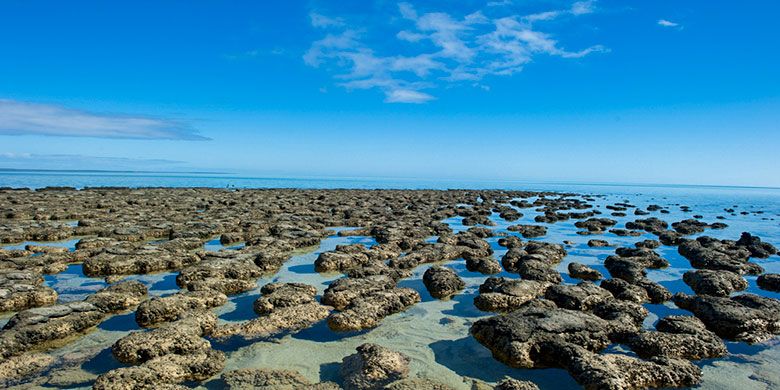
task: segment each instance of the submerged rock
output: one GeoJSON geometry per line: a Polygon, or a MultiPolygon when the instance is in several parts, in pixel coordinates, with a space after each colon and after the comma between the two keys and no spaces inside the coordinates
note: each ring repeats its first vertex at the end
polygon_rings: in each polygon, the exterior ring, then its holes
{"type": "Polygon", "coordinates": [[[750,253],[751,257],[762,258],[767,258],[778,253],[778,249],[769,243],[762,242],[760,238],[756,236],[754,236],[747,232],[742,232],[740,239],[736,243],[736,245],[746,248],[750,253]]]}
{"type": "Polygon", "coordinates": [[[357,353],[344,357],[341,368],[341,374],[344,380],[344,390],[367,390],[382,389],[391,383],[404,378],[408,376],[410,359],[402,354],[376,344],[362,344],[357,349],[357,353]]]}
{"type": "Polygon", "coordinates": [[[352,279],[363,278],[380,275],[386,276],[396,281],[411,276],[412,271],[405,269],[399,269],[390,267],[382,261],[375,261],[358,268],[354,268],[347,271],[347,276],[352,279]]]}
{"type": "Polygon", "coordinates": [[[741,276],[735,273],[728,271],[702,270],[696,270],[694,271],[687,271],[683,276],[683,281],[692,288],[695,293],[699,295],[711,295],[724,297],[728,296],[735,291],[741,291],[747,289],[748,285],[747,281],[741,276]]]}
{"type": "Polygon", "coordinates": [[[238,336],[248,340],[266,338],[286,333],[293,333],[310,327],[328,317],[331,311],[329,307],[315,302],[276,308],[270,313],[248,321],[236,324],[232,323],[219,326],[213,333],[214,338],[223,339],[234,336],[238,336]]]}
{"type": "Polygon", "coordinates": [[[408,288],[393,288],[393,289],[378,291],[362,298],[351,302],[343,311],[332,314],[328,319],[328,326],[335,331],[347,331],[358,330],[376,327],[383,318],[388,316],[405,310],[413,304],[420,302],[420,295],[415,290],[408,288]]]}
{"type": "Polygon", "coordinates": [[[490,257],[466,258],[466,267],[468,271],[474,272],[478,272],[486,275],[490,275],[500,273],[502,270],[500,263],[494,258],[491,255],[490,257]]]}
{"type": "Polygon", "coordinates": [[[37,307],[49,305],[56,302],[58,295],[55,290],[43,285],[43,277],[39,274],[30,271],[0,270],[0,312],[17,311],[37,307]]]}
{"type": "Polygon", "coordinates": [[[137,281],[123,283],[106,288],[80,302],[72,302],[45,307],[29,309],[19,312],[11,318],[0,333],[0,357],[7,358],[18,355],[31,350],[38,350],[63,344],[72,338],[81,335],[100,323],[111,313],[125,310],[138,303],[146,293],[146,288],[137,281]]]}
{"type": "Polygon", "coordinates": [[[687,360],[679,359],[658,357],[648,360],[644,360],[621,354],[596,354],[580,346],[569,343],[557,343],[546,347],[547,353],[557,355],[561,366],[565,368],[585,389],[631,389],[688,387],[698,384],[701,379],[701,370],[687,360]]]}
{"type": "Polygon", "coordinates": [[[575,285],[554,285],[549,287],[545,292],[544,297],[553,302],[560,308],[576,310],[589,310],[601,303],[608,300],[613,299],[612,293],[590,282],[585,281],[575,285]]]}
{"type": "Polygon", "coordinates": [[[431,295],[436,298],[441,299],[450,297],[465,287],[465,283],[452,269],[438,266],[435,266],[427,269],[423,276],[423,282],[431,295]]]}
{"type": "Polygon", "coordinates": [[[248,390],[252,389],[269,390],[296,389],[323,390],[337,390],[341,388],[334,383],[330,382],[320,383],[312,383],[296,371],[279,369],[246,368],[223,373],[222,377],[227,389],[234,390],[248,390]]]}
{"type": "Polygon", "coordinates": [[[630,283],[622,279],[605,279],[600,283],[600,287],[609,291],[613,294],[614,297],[621,300],[639,303],[649,302],[649,297],[646,290],[639,286],[630,283]]]}
{"type": "Polygon", "coordinates": [[[559,366],[558,356],[538,353],[545,345],[556,342],[564,342],[576,344],[590,351],[596,352],[605,348],[611,343],[610,338],[621,329],[619,325],[586,312],[557,308],[551,301],[536,301],[531,302],[512,312],[476,321],[469,330],[475,339],[492,351],[494,358],[512,367],[519,368],[552,367],[559,366]]]}
{"type": "MultiPolygon", "coordinates": [[[[575,226],[585,230],[578,232],[580,234],[600,234],[604,233],[607,229],[617,224],[616,220],[605,218],[590,218],[584,221],[579,221],[575,223],[575,226]]],[[[600,240],[590,240],[597,244],[607,243],[606,241],[600,240]]],[[[609,246],[607,245],[592,245],[595,246],[609,246]]]]}
{"type": "Polygon", "coordinates": [[[657,356],[672,358],[679,358],[691,360],[696,360],[720,357],[727,354],[726,346],[716,334],[706,329],[705,325],[695,317],[687,316],[670,316],[661,319],[655,326],[657,331],[643,331],[627,337],[622,342],[627,345],[642,358],[649,358],[657,356]]]}
{"type": "Polygon", "coordinates": [[[341,278],[331,283],[325,291],[321,299],[322,303],[333,307],[337,310],[343,310],[354,301],[365,297],[377,292],[394,288],[396,283],[395,280],[385,275],[373,275],[362,278],[341,278]]]}
{"type": "Polygon", "coordinates": [[[719,336],[730,340],[745,341],[751,343],[761,342],[768,339],[774,335],[780,333],[780,301],[775,299],[751,294],[738,295],[731,298],[710,296],[689,296],[678,292],[674,297],[674,302],[678,307],[691,312],[703,322],[709,329],[719,336]]]}
{"type": "Polygon", "coordinates": [[[659,233],[667,230],[669,226],[667,222],[655,217],[651,217],[646,219],[638,219],[632,222],[627,222],[625,226],[627,229],[638,230],[643,230],[650,233],[659,234],[659,233]]]}
{"type": "Polygon", "coordinates": [[[262,296],[255,301],[253,306],[256,313],[262,315],[270,313],[279,308],[297,306],[316,302],[315,298],[317,291],[315,287],[300,283],[271,283],[266,285],[261,288],[262,296]]]}
{"type": "Polygon", "coordinates": [[[251,259],[236,254],[231,257],[224,258],[218,257],[212,257],[197,264],[182,270],[176,279],[177,285],[191,291],[213,290],[228,295],[236,294],[254,289],[256,285],[256,280],[263,274],[263,270],[255,265],[251,259]]]}
{"type": "Polygon", "coordinates": [[[758,287],[764,290],[776,292],[780,292],[780,274],[767,273],[760,275],[757,279],[757,283],[758,287]]]}
{"type": "Polygon", "coordinates": [[[0,386],[6,387],[26,377],[39,373],[54,364],[57,360],[52,356],[47,354],[31,352],[0,361],[0,386]]]}
{"type": "Polygon", "coordinates": [[[221,371],[224,367],[225,361],[225,354],[219,351],[210,350],[206,352],[187,355],[170,354],[149,360],[139,366],[117,368],[97,377],[93,385],[93,389],[98,390],[166,389],[183,389],[183,386],[173,386],[181,383],[192,381],[201,381],[209,378],[221,371]]]}
{"type": "Polygon", "coordinates": [[[523,381],[507,378],[502,380],[496,385],[495,390],[537,390],[540,388],[532,382],[528,381],[523,381]]]}
{"type": "Polygon", "coordinates": [[[122,282],[112,285],[100,290],[94,294],[87,297],[85,301],[94,305],[100,310],[106,313],[118,312],[126,310],[136,306],[144,300],[147,294],[147,288],[143,283],[131,280],[122,282]]]}
{"type": "Polygon", "coordinates": [[[140,326],[147,327],[160,323],[173,321],[178,319],[188,312],[208,309],[221,306],[227,303],[227,296],[217,291],[205,290],[199,291],[183,292],[163,297],[158,297],[145,301],[138,306],[135,317],[137,322],[140,326]]]}
{"type": "Polygon", "coordinates": [[[211,348],[210,343],[200,336],[209,335],[216,327],[218,318],[212,313],[206,311],[192,314],[179,320],[145,332],[134,332],[118,340],[112,347],[112,352],[118,361],[130,364],[139,364],[168,354],[187,355],[199,353],[207,353],[211,348]]]}
{"type": "Polygon", "coordinates": [[[483,311],[496,312],[508,312],[519,308],[524,304],[540,296],[544,295],[545,291],[551,286],[551,283],[531,280],[510,279],[502,277],[490,277],[479,287],[479,295],[474,298],[474,305],[479,309],[483,311]]]}
{"type": "Polygon", "coordinates": [[[719,223],[708,224],[704,222],[700,221],[696,219],[687,219],[682,221],[676,222],[672,224],[672,228],[676,231],[684,235],[689,235],[704,232],[706,228],[713,229],[722,229],[728,226],[723,223],[719,223]]]}
{"type": "Polygon", "coordinates": [[[694,240],[689,240],[680,244],[677,251],[683,256],[688,259],[693,267],[699,269],[722,270],[729,271],[743,275],[744,274],[757,275],[763,272],[763,268],[756,264],[748,262],[751,253],[747,248],[737,245],[735,241],[725,240],[720,240],[706,236],[702,236],[694,240]]]}
{"type": "Polygon", "coordinates": [[[586,280],[598,280],[603,278],[603,275],[598,271],[583,264],[575,262],[572,262],[567,266],[570,277],[586,280]]]}
{"type": "Polygon", "coordinates": [[[513,225],[506,228],[510,231],[514,231],[518,232],[525,238],[530,238],[541,237],[547,234],[547,228],[542,225],[513,225]]]}
{"type": "Polygon", "coordinates": [[[587,245],[590,247],[608,247],[612,245],[607,241],[605,240],[594,239],[592,239],[588,241],[587,245]]]}

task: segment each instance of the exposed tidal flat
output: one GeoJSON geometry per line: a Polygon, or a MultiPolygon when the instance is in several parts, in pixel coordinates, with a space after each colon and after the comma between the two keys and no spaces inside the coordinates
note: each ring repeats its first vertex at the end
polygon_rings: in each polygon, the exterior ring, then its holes
{"type": "Polygon", "coordinates": [[[546,388],[660,388],[679,387],[769,389],[780,387],[780,263],[775,246],[780,245],[780,191],[767,189],[609,188],[574,186],[571,191],[475,190],[371,190],[158,188],[0,189],[0,385],[6,387],[93,388],[393,388],[397,389],[546,388]]]}

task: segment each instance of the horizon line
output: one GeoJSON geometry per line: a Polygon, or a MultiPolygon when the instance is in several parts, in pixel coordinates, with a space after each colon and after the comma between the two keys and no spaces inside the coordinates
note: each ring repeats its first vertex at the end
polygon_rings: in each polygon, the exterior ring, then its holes
{"type": "MultiPolygon", "coordinates": [[[[370,181],[393,180],[447,182],[504,182],[526,184],[566,185],[581,186],[608,186],[631,187],[671,187],[693,188],[697,187],[714,188],[735,188],[780,190],[779,186],[741,185],[709,184],[654,183],[611,182],[597,181],[591,182],[585,181],[547,180],[509,179],[475,179],[431,178],[378,176],[374,177],[366,176],[317,176],[295,175],[284,176],[264,175],[253,176],[229,172],[209,171],[160,171],[138,170],[108,170],[86,169],[39,169],[17,168],[0,168],[0,172],[61,173],[86,173],[109,174],[113,173],[126,174],[173,174],[208,175],[220,175],[220,177],[213,177],[213,179],[258,180],[312,180],[335,181],[370,181]]],[[[206,175],[200,178],[209,179],[206,175]]]]}

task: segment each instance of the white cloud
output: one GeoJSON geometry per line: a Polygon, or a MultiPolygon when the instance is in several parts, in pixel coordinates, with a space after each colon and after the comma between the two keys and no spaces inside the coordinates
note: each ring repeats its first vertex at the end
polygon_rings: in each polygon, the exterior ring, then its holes
{"type": "Polygon", "coordinates": [[[178,121],[129,115],[118,115],[94,113],[66,108],[61,106],[0,99],[0,135],[32,135],[111,138],[188,140],[209,140],[200,135],[197,130],[188,125],[178,121]]]}
{"type": "Polygon", "coordinates": [[[435,99],[431,95],[414,90],[398,89],[387,92],[385,102],[392,103],[424,103],[433,99],[435,99]]]}
{"type": "Polygon", "coordinates": [[[422,34],[417,33],[404,30],[397,33],[396,37],[401,40],[412,42],[418,42],[426,38],[426,36],[422,34]]]}
{"type": "Polygon", "coordinates": [[[399,10],[402,16],[403,17],[407,19],[415,19],[417,18],[417,14],[415,9],[413,8],[411,4],[404,2],[402,2],[398,4],[399,10]]]}
{"type": "Polygon", "coordinates": [[[541,21],[554,19],[561,15],[561,11],[547,11],[545,12],[538,13],[525,16],[523,19],[529,22],[541,21]]]}
{"type": "Polygon", "coordinates": [[[661,20],[658,20],[657,24],[664,27],[678,27],[679,25],[678,23],[672,22],[668,20],[663,19],[659,19],[661,20]]]}
{"type": "Polygon", "coordinates": [[[0,152],[0,168],[11,169],[31,169],[64,170],[94,169],[107,170],[154,170],[152,171],[190,169],[185,162],[165,159],[152,159],[94,156],[74,154],[40,154],[13,152],[0,152]]]}
{"type": "Polygon", "coordinates": [[[595,8],[594,6],[595,0],[589,0],[587,1],[580,1],[573,3],[570,9],[570,13],[574,15],[581,15],[593,13],[595,8]]]}
{"type": "MultiPolygon", "coordinates": [[[[394,33],[396,39],[409,43],[401,49],[393,45],[383,47],[366,45],[363,36],[345,25],[339,33],[329,33],[323,38],[314,42],[303,57],[306,64],[316,67],[327,65],[329,70],[336,70],[335,78],[341,86],[350,89],[378,89],[385,93],[387,102],[423,103],[435,98],[424,90],[431,89],[446,83],[457,83],[468,81],[468,85],[486,87],[480,80],[487,76],[508,76],[520,71],[538,55],[546,55],[569,59],[581,58],[593,53],[609,51],[599,44],[574,51],[567,50],[549,33],[537,30],[533,22],[552,20],[567,15],[571,18],[594,12],[594,1],[577,1],[566,9],[552,10],[529,15],[505,14],[509,10],[496,6],[488,10],[477,10],[459,17],[443,12],[420,12],[412,4],[404,2],[398,4],[398,13],[409,25],[394,33]]],[[[392,23],[390,28],[398,28],[398,23],[392,23]]]]}
{"type": "Polygon", "coordinates": [[[499,0],[495,1],[490,1],[485,5],[488,7],[498,7],[512,5],[514,1],[510,0],[499,0]]]}
{"type": "Polygon", "coordinates": [[[314,42],[303,57],[305,64],[316,67],[320,65],[323,59],[332,56],[327,54],[329,52],[335,50],[347,50],[358,46],[358,42],[356,40],[356,33],[350,29],[340,34],[329,34],[322,39],[314,42]]]}
{"type": "Polygon", "coordinates": [[[343,19],[339,18],[334,18],[319,14],[320,13],[312,12],[309,15],[313,27],[322,28],[335,27],[339,27],[344,25],[343,19]]]}

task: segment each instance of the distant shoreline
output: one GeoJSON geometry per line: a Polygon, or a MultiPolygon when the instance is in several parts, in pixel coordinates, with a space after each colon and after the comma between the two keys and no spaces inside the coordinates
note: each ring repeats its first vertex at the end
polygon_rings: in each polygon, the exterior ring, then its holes
{"type": "Polygon", "coordinates": [[[228,175],[232,173],[226,172],[196,171],[158,171],[136,170],[102,170],[96,169],[92,170],[70,169],[36,169],[14,168],[4,168],[0,167],[0,172],[18,172],[22,173],[26,172],[35,173],[121,173],[128,174],[126,173],[141,174],[195,174],[208,175],[206,174],[215,175],[228,175]]]}
{"type": "Polygon", "coordinates": [[[137,188],[147,187],[164,188],[204,188],[311,188],[330,189],[334,188],[377,189],[450,189],[454,188],[479,190],[496,189],[508,190],[527,189],[565,191],[576,191],[585,187],[635,189],[645,188],[664,189],[762,190],[779,191],[780,187],[739,185],[677,184],[592,182],[547,181],[538,180],[456,179],[437,179],[382,177],[345,177],[255,176],[225,172],[187,171],[102,170],[72,170],[0,168],[0,187],[15,188],[71,187],[78,188],[118,187],[137,188]]]}

